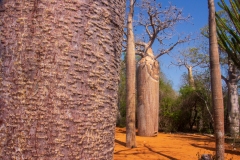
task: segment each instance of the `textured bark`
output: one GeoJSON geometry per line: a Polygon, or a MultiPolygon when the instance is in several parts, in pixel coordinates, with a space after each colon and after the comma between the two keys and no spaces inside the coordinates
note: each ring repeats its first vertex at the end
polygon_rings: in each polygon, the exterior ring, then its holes
{"type": "Polygon", "coordinates": [[[127,95],[126,104],[127,102],[126,111],[126,147],[131,148],[136,147],[136,137],[135,124],[136,101],[136,90],[136,71],[135,52],[135,45],[133,29],[133,20],[134,4],[134,0],[130,0],[130,10],[128,15],[127,28],[127,45],[126,70],[127,80],[126,85],[127,91],[127,95]]]}
{"type": "Polygon", "coordinates": [[[159,66],[158,61],[151,57],[153,57],[152,51],[147,53],[151,56],[147,56],[141,59],[138,64],[137,71],[137,88],[138,92],[137,96],[138,100],[137,116],[138,122],[138,135],[141,136],[156,136],[158,132],[159,106],[159,66]]]}
{"type": "Polygon", "coordinates": [[[239,108],[238,91],[238,84],[237,86],[238,81],[238,77],[236,73],[236,69],[234,65],[230,64],[229,67],[228,75],[229,79],[227,80],[228,92],[228,114],[229,130],[230,134],[232,137],[236,137],[239,136],[239,108]]]}
{"type": "Polygon", "coordinates": [[[224,111],[223,100],[222,91],[221,76],[219,60],[218,46],[217,41],[216,25],[215,18],[215,11],[214,0],[208,0],[209,14],[209,36],[210,52],[209,50],[210,58],[211,81],[212,97],[212,102],[214,110],[214,127],[216,143],[216,159],[219,160],[223,160],[224,158],[224,111]]]}
{"type": "Polygon", "coordinates": [[[125,4],[124,0],[56,0],[9,0],[4,2],[4,12],[0,12],[1,19],[0,28],[1,89],[0,94],[0,159],[50,159],[79,159],[83,160],[96,159],[112,159],[114,147],[114,136],[117,106],[118,71],[120,59],[121,44],[125,4]]]}

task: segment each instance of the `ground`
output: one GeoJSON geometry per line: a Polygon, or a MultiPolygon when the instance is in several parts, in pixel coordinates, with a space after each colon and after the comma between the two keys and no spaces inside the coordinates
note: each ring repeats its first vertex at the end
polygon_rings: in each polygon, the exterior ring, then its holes
{"type": "MultiPolygon", "coordinates": [[[[215,147],[215,138],[211,135],[196,134],[178,133],[158,133],[158,136],[154,137],[136,137],[137,147],[130,149],[125,147],[125,142],[126,138],[125,129],[123,128],[116,128],[115,143],[114,156],[114,160],[174,160],[197,160],[200,154],[210,154],[214,155],[215,147]]],[[[238,143],[233,144],[231,139],[231,143],[227,138],[225,146],[225,160],[240,160],[240,148],[238,143]]]]}

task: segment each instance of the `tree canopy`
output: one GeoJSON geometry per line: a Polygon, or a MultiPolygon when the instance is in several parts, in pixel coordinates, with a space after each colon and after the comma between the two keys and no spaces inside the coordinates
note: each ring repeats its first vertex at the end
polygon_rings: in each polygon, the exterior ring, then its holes
{"type": "Polygon", "coordinates": [[[217,30],[218,38],[218,43],[221,49],[225,51],[226,52],[237,67],[240,68],[240,19],[239,13],[240,11],[240,2],[237,0],[229,0],[230,4],[230,6],[227,5],[224,0],[221,0],[221,4],[219,1],[218,4],[225,12],[227,16],[221,16],[222,14],[218,12],[216,15],[217,30]]]}

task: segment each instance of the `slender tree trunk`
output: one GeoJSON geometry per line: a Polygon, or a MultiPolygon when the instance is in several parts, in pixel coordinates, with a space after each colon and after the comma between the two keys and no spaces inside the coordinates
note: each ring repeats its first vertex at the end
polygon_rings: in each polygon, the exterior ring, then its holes
{"type": "Polygon", "coordinates": [[[126,117],[126,147],[131,148],[136,147],[136,142],[135,138],[136,134],[135,127],[136,101],[136,75],[136,71],[135,52],[135,45],[133,29],[133,22],[134,4],[134,0],[130,0],[130,10],[128,15],[127,28],[127,53],[126,57],[127,77],[127,83],[126,81],[127,87],[127,97],[126,104],[127,102],[126,110],[127,108],[126,117]]]}
{"type": "Polygon", "coordinates": [[[159,66],[158,61],[153,58],[153,56],[152,51],[150,51],[152,52],[147,54],[151,56],[147,56],[141,59],[138,64],[137,76],[138,104],[137,112],[138,120],[138,135],[141,136],[156,136],[158,132],[158,128],[159,108],[159,66]]]}
{"type": "Polygon", "coordinates": [[[194,80],[192,71],[192,67],[190,66],[187,67],[188,72],[188,76],[189,86],[193,88],[195,88],[194,80]]]}
{"type": "Polygon", "coordinates": [[[4,2],[4,11],[0,13],[1,18],[0,29],[1,88],[0,93],[0,159],[8,160],[13,159],[44,159],[48,160],[61,159],[79,159],[83,160],[98,159],[112,159],[114,148],[114,139],[117,105],[118,71],[120,59],[121,44],[125,4],[125,0],[107,1],[103,0],[81,1],[73,0],[69,1],[65,0],[9,0],[4,2]]]}
{"type": "Polygon", "coordinates": [[[230,64],[228,73],[229,79],[227,82],[228,90],[228,114],[229,130],[230,134],[232,137],[236,137],[239,136],[239,109],[238,92],[238,84],[237,86],[238,81],[238,77],[236,74],[236,70],[234,65],[230,64]]]}
{"type": "Polygon", "coordinates": [[[212,99],[213,106],[214,110],[214,127],[216,143],[216,159],[219,160],[223,160],[224,158],[224,111],[223,100],[222,91],[221,76],[219,60],[218,46],[217,41],[216,25],[215,18],[215,11],[214,0],[208,0],[209,14],[209,31],[210,57],[210,61],[211,79],[212,99]]]}

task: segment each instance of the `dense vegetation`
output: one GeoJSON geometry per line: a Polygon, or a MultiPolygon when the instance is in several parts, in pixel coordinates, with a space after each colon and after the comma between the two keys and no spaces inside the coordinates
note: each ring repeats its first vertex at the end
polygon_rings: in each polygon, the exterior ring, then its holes
{"type": "MultiPolygon", "coordinates": [[[[195,83],[195,88],[190,87],[187,82],[187,74],[183,75],[183,83],[180,89],[179,93],[173,89],[171,81],[167,79],[164,73],[160,72],[160,77],[159,86],[160,90],[159,97],[160,104],[159,109],[159,130],[166,132],[179,132],[177,131],[186,132],[196,132],[213,133],[213,121],[210,94],[211,94],[210,85],[209,80],[210,82],[209,72],[205,71],[205,72],[194,75],[195,83]]],[[[124,58],[121,63],[120,81],[119,88],[119,114],[117,124],[117,126],[121,127],[125,127],[126,123],[126,79],[125,73],[126,71],[124,58]]]]}

